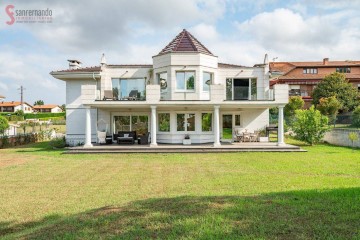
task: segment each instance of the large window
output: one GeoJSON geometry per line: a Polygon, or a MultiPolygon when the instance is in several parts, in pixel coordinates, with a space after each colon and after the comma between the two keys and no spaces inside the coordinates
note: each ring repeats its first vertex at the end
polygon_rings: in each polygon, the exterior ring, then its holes
{"type": "Polygon", "coordinates": [[[212,113],[202,113],[202,131],[204,132],[208,132],[212,131],[212,113]]]}
{"type": "Polygon", "coordinates": [[[210,85],[212,84],[213,74],[208,72],[203,72],[203,91],[208,92],[210,89],[210,85]]]}
{"type": "Polygon", "coordinates": [[[195,131],[195,114],[191,113],[189,114],[177,114],[177,131],[195,131]]]}
{"type": "Polygon", "coordinates": [[[170,132],[170,114],[168,113],[159,113],[158,116],[158,122],[159,126],[158,127],[160,132],[170,132]]]}
{"type": "Polygon", "coordinates": [[[112,79],[112,84],[113,96],[118,100],[145,100],[145,90],[146,86],[145,82],[145,78],[142,78],[138,79],[112,79]]]}
{"type": "Polygon", "coordinates": [[[148,116],[144,115],[133,115],[131,116],[114,116],[114,133],[116,133],[120,131],[136,131],[138,135],[139,134],[144,134],[148,132],[148,116]]]}
{"type": "Polygon", "coordinates": [[[178,90],[191,91],[195,90],[195,72],[193,71],[183,71],[179,72],[176,72],[176,89],[178,90]]]}

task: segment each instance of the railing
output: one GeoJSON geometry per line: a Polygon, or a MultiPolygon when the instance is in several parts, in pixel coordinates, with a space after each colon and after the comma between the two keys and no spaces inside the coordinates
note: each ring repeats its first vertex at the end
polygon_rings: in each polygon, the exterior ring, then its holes
{"type": "Polygon", "coordinates": [[[297,89],[292,89],[290,90],[289,91],[289,96],[300,96],[305,97],[310,96],[310,93],[308,91],[297,89]]]}

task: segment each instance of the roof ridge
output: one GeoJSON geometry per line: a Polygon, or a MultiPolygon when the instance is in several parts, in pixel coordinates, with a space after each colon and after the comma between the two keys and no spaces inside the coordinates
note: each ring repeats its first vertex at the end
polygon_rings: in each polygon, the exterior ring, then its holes
{"type": "MultiPolygon", "coordinates": [[[[173,48],[176,50],[177,50],[181,42],[181,41],[184,37],[186,33],[184,29],[180,34],[178,34],[176,38],[179,36],[180,36],[179,40],[177,42],[175,47],[173,48]]],[[[171,42],[170,43],[171,45],[171,42]]]]}
{"type": "Polygon", "coordinates": [[[184,29],[185,33],[187,36],[188,37],[189,37],[191,41],[190,40],[190,44],[194,47],[197,52],[200,50],[196,47],[196,46],[192,40],[194,40],[192,38],[197,41],[195,38],[195,37],[192,36],[189,32],[184,29]]]}
{"type": "Polygon", "coordinates": [[[205,47],[198,39],[189,32],[188,32],[191,37],[197,42],[206,50],[210,53],[212,54],[212,52],[205,47]]]}

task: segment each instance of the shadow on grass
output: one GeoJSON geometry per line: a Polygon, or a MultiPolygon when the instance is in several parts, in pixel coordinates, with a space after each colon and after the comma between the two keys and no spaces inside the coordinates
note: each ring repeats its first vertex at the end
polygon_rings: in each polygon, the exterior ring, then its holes
{"type": "Polygon", "coordinates": [[[318,191],[314,190],[274,193],[251,197],[235,196],[214,196],[204,197],[186,196],[182,197],[150,199],[131,202],[124,207],[108,206],[70,216],[52,216],[45,218],[38,222],[20,224],[0,223],[0,236],[31,239],[90,239],[109,238],[132,239],[177,239],[181,238],[194,239],[237,239],[241,238],[282,239],[355,239],[360,237],[359,227],[360,223],[360,188],[341,189],[318,191]]]}

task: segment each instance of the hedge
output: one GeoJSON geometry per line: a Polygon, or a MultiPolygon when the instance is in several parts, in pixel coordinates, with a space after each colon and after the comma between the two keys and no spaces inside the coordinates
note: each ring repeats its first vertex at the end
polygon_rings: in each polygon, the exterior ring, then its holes
{"type": "Polygon", "coordinates": [[[65,112],[61,112],[63,113],[38,113],[36,114],[32,113],[28,113],[24,114],[25,119],[39,119],[46,118],[59,117],[63,117],[65,116],[65,112]]]}

